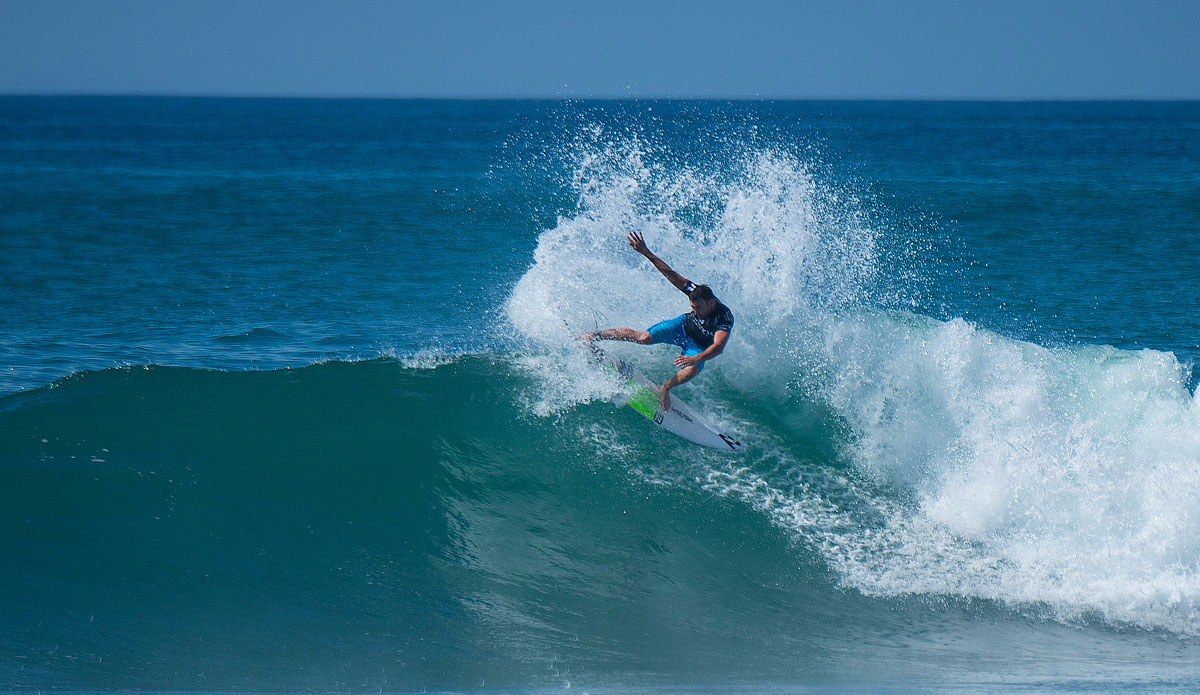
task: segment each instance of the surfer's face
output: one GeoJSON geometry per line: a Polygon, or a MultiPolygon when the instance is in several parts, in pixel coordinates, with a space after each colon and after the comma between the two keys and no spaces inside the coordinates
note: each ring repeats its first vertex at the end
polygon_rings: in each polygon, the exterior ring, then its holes
{"type": "Polygon", "coordinates": [[[690,301],[692,309],[699,318],[704,318],[711,314],[715,309],[717,303],[715,299],[710,300],[698,299],[691,299],[690,301]]]}

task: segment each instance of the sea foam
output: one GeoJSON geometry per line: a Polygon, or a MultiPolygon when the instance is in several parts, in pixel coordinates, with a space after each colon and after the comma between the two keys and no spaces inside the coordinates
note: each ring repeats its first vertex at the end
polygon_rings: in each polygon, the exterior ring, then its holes
{"type": "Polygon", "coordinates": [[[1192,634],[1200,633],[1200,540],[1200,516],[1193,501],[1200,486],[1200,408],[1187,389],[1187,370],[1169,353],[1086,346],[1053,349],[1009,339],[958,320],[940,322],[924,317],[878,314],[840,320],[827,333],[832,379],[825,393],[855,433],[846,449],[857,467],[873,479],[911,494],[910,512],[891,517],[885,535],[869,543],[868,562],[845,557],[836,559],[848,583],[873,593],[938,592],[1022,603],[1043,602],[1068,618],[1097,614],[1113,621],[1192,634]],[[940,553],[949,544],[957,545],[959,558],[949,563],[940,553]]]}

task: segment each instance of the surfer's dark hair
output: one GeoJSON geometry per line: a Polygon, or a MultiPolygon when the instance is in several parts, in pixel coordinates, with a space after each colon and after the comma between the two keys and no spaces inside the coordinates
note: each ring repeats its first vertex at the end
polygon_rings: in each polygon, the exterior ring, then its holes
{"type": "Polygon", "coordinates": [[[690,300],[701,300],[710,301],[715,299],[714,294],[710,287],[704,284],[696,286],[688,295],[690,300]]]}

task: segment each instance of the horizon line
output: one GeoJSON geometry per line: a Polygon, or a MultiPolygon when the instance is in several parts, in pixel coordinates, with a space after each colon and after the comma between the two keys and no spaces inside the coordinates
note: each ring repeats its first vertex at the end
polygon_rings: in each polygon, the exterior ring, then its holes
{"type": "Polygon", "coordinates": [[[555,102],[622,101],[626,102],[647,101],[674,102],[701,101],[754,102],[918,102],[941,103],[1052,103],[1086,102],[1105,103],[1164,102],[1200,102],[1200,96],[1189,97],[1179,96],[950,96],[785,96],[659,95],[647,96],[590,94],[582,96],[576,95],[445,95],[423,94],[401,95],[371,94],[262,94],[238,92],[212,92],[72,91],[50,92],[0,90],[0,97],[67,98],[91,97],[106,98],[150,98],[320,100],[431,101],[532,101],[555,102]]]}

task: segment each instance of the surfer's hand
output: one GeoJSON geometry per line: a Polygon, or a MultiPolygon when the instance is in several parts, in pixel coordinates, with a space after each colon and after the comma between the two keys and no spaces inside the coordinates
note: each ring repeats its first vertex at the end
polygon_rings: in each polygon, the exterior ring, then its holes
{"type": "Polygon", "coordinates": [[[681,355],[675,359],[675,365],[680,367],[693,366],[700,361],[697,355],[681,355]]]}
{"type": "Polygon", "coordinates": [[[641,233],[634,231],[629,233],[627,238],[628,242],[633,249],[639,253],[645,255],[648,251],[641,233]]]}
{"type": "Polygon", "coordinates": [[[669,411],[671,407],[671,400],[669,396],[669,389],[660,389],[660,406],[662,411],[665,412],[669,411]]]}

